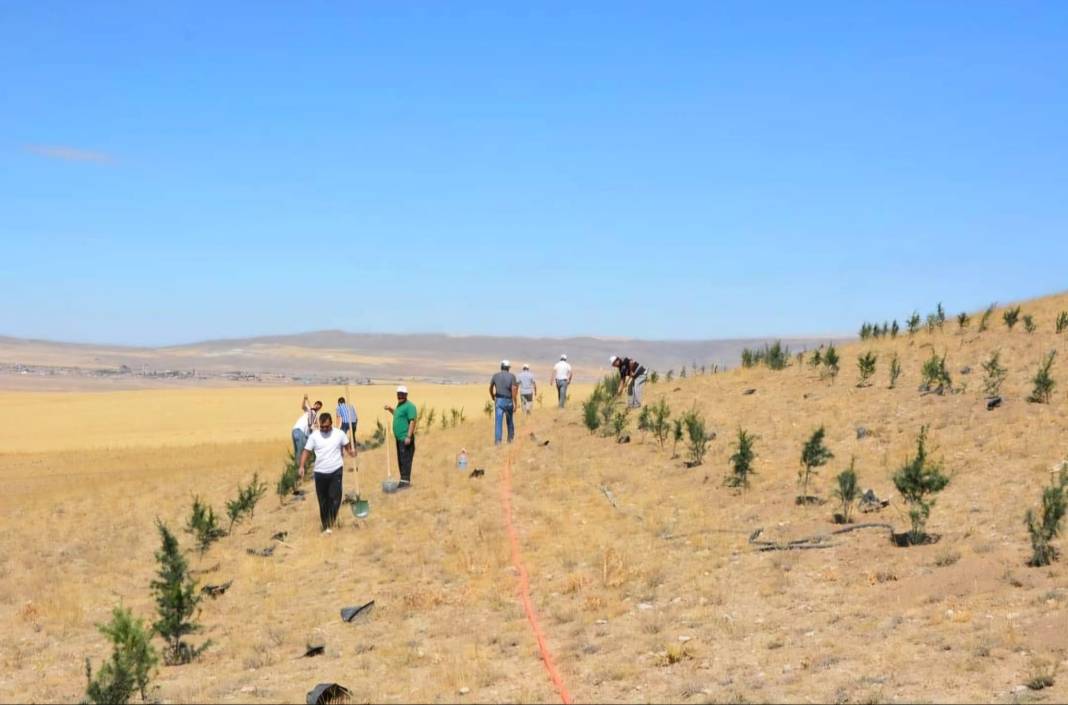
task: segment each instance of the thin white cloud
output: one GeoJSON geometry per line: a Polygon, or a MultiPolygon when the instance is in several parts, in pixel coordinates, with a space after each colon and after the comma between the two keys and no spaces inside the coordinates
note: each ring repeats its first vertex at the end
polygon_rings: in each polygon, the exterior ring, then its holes
{"type": "Polygon", "coordinates": [[[25,145],[25,150],[40,157],[75,162],[89,162],[101,164],[110,164],[115,162],[114,157],[108,153],[58,145],[32,145],[25,145]]]}

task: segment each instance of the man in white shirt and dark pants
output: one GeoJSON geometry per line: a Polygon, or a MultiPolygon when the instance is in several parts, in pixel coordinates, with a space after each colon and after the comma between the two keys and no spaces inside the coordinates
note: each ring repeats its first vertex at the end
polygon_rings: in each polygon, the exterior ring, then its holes
{"type": "Polygon", "coordinates": [[[343,453],[346,448],[349,456],[354,458],[356,454],[354,447],[350,442],[347,434],[333,429],[331,414],[323,412],[319,417],[318,429],[309,436],[300,459],[299,475],[302,480],[305,474],[305,467],[310,451],[315,453],[314,469],[315,483],[323,534],[329,534],[336,521],[342,498],[342,483],[344,462],[343,453]]]}
{"type": "Polygon", "coordinates": [[[553,366],[554,378],[558,393],[558,408],[564,408],[567,397],[567,390],[572,380],[572,369],[570,365],[567,361],[567,354],[562,354],[559,361],[553,366]]]}

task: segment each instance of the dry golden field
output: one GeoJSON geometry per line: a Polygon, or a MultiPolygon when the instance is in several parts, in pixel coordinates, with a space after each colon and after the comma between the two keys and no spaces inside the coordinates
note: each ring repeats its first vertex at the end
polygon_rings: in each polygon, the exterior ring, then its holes
{"type": "MultiPolygon", "coordinates": [[[[160,668],[155,696],[163,702],[296,702],[318,682],[336,681],[352,689],[358,701],[557,701],[516,593],[516,572],[502,516],[502,467],[510,459],[514,521],[546,642],[575,701],[1055,702],[1068,700],[1068,569],[1063,561],[1048,568],[1027,568],[1030,551],[1022,516],[1036,502],[1054,464],[1068,457],[1068,336],[1053,334],[1053,320],[1068,304],[1068,294],[1022,303],[1039,325],[1036,333],[1004,330],[999,309],[985,334],[947,322],[945,331],[842,347],[842,372],[833,383],[797,361],[785,370],[743,369],[648,386],[647,403],[664,395],[676,414],[695,405],[718,433],[703,464],[693,470],[632,427],[630,445],[588,433],[581,424],[578,389],[570,408],[559,414],[549,399],[521,424],[518,444],[494,450],[491,423],[481,412],[483,388],[412,389],[417,405],[436,394],[471,394],[464,426],[420,435],[411,492],[387,496],[378,491],[385,460],[382,449],[360,455],[358,466],[372,515],[321,537],[314,499],[281,503],[270,494],[251,520],[192,561],[204,582],[235,581],[228,594],[203,603],[201,639],[215,643],[194,665],[160,668]],[[935,545],[895,548],[882,531],[855,531],[822,550],[759,553],[746,540],[757,527],[773,538],[796,538],[832,530],[832,505],[798,507],[793,502],[801,444],[822,423],[835,456],[815,480],[815,493],[829,498],[833,476],[855,456],[861,486],[893,500],[888,508],[862,518],[907,528],[908,519],[890,478],[913,448],[920,425],[929,424],[931,447],[953,479],[935,505],[928,528],[942,537],[935,545]],[[754,485],[743,493],[722,484],[739,426],[757,434],[754,485]],[[957,394],[919,395],[919,369],[932,348],[947,357],[957,394]],[[996,348],[1009,371],[1002,408],[987,412],[981,391],[981,362],[996,348]],[[1059,384],[1049,405],[1026,403],[1033,371],[1047,350],[1059,350],[1053,373],[1059,384]],[[870,348],[880,356],[873,387],[856,388],[856,357],[870,348]],[[377,606],[366,622],[343,624],[337,611],[374,598],[377,606]],[[452,464],[461,445],[486,476],[470,480],[452,464]],[[280,529],[289,534],[270,559],[247,555],[280,529]],[[898,353],[904,371],[896,389],[886,389],[891,354],[898,353]],[[1039,673],[1054,673],[1054,686],[1035,692],[1022,685],[1039,673]],[[325,656],[300,659],[307,642],[325,642],[325,656]]],[[[101,662],[108,648],[94,627],[120,602],[151,619],[156,516],[180,529],[196,493],[220,510],[237,485],[257,470],[273,484],[280,470],[302,390],[224,390],[6,397],[0,474],[5,487],[0,538],[0,700],[77,701],[84,691],[83,658],[101,662]]],[[[370,410],[390,400],[389,388],[353,388],[367,434],[370,410]]],[[[328,409],[337,392],[322,390],[328,409]]]]}

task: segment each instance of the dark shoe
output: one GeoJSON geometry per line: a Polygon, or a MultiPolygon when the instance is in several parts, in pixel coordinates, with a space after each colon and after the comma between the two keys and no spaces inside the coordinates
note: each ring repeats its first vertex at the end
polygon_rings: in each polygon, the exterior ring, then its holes
{"type": "Polygon", "coordinates": [[[399,491],[404,490],[411,489],[412,486],[410,482],[401,481],[396,489],[399,491]]]}

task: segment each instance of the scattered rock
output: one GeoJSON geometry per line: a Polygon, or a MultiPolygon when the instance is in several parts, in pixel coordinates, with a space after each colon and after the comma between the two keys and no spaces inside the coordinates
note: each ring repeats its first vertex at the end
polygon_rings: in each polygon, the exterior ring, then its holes
{"type": "Polygon", "coordinates": [[[640,610],[651,610],[654,608],[652,604],[644,602],[638,604],[637,608],[640,610]]]}
{"type": "Polygon", "coordinates": [[[692,638],[692,637],[684,635],[678,637],[678,641],[681,643],[685,643],[689,642],[692,638]]]}
{"type": "Polygon", "coordinates": [[[877,497],[873,490],[869,488],[864,493],[858,503],[858,506],[861,512],[868,513],[878,511],[889,505],[889,500],[882,500],[877,497]]]}
{"type": "Polygon", "coordinates": [[[306,646],[306,650],[302,657],[314,657],[322,655],[325,653],[325,644],[309,644],[306,646]]]}
{"type": "Polygon", "coordinates": [[[617,438],[617,443],[622,444],[626,444],[631,442],[631,438],[629,434],[625,434],[617,438]]]}
{"type": "Polygon", "coordinates": [[[871,435],[870,431],[864,426],[856,426],[856,439],[861,440],[871,435]]]}
{"type": "Polygon", "coordinates": [[[470,692],[470,688],[466,687],[461,687],[458,691],[459,696],[460,695],[465,695],[469,693],[470,692]]]}
{"type": "Polygon", "coordinates": [[[258,550],[250,548],[246,550],[247,554],[256,556],[265,557],[271,557],[276,549],[273,545],[266,548],[258,550]]]}
{"type": "Polygon", "coordinates": [[[222,595],[229,589],[233,582],[232,580],[222,584],[208,584],[203,586],[201,590],[202,594],[205,594],[213,598],[216,598],[222,595]]]}
{"type": "Polygon", "coordinates": [[[483,477],[485,474],[485,470],[482,468],[475,468],[469,475],[469,479],[483,477]]]}
{"type": "Polygon", "coordinates": [[[343,621],[348,622],[352,622],[359,616],[364,616],[371,612],[375,603],[373,599],[372,601],[356,607],[350,607],[342,608],[340,612],[343,621]]]}
{"type": "Polygon", "coordinates": [[[745,390],[744,390],[742,394],[745,395],[752,395],[756,393],[757,389],[755,388],[749,388],[745,390]]]}
{"type": "Polygon", "coordinates": [[[999,396],[993,396],[995,397],[988,398],[986,404],[986,410],[990,411],[998,407],[1002,404],[1002,398],[999,396]]]}
{"type": "Polygon", "coordinates": [[[285,540],[288,535],[288,531],[279,531],[272,535],[270,539],[281,542],[285,540]]]}
{"type": "Polygon", "coordinates": [[[967,366],[960,368],[959,373],[962,375],[967,375],[971,373],[972,372],[972,368],[968,366],[967,366]]]}

